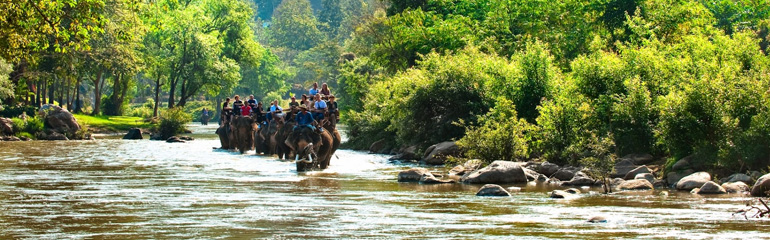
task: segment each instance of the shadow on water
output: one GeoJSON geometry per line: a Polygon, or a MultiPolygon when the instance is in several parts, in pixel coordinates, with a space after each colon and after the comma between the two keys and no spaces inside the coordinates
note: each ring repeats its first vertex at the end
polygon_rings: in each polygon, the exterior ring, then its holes
{"type": "MultiPolygon", "coordinates": [[[[397,183],[397,172],[415,165],[389,163],[386,156],[343,150],[338,151],[329,170],[297,173],[293,162],[269,157],[212,149],[220,145],[214,134],[215,125],[195,127],[193,135],[197,140],[179,144],[145,140],[127,141],[112,139],[93,141],[1,143],[0,156],[0,238],[62,239],[233,238],[310,238],[315,239],[360,238],[437,238],[441,239],[518,238],[540,239],[549,238],[610,239],[645,238],[684,238],[695,239],[726,238],[761,239],[770,237],[764,230],[770,227],[770,221],[746,220],[730,215],[734,210],[740,209],[749,198],[742,196],[700,196],[668,190],[598,194],[599,189],[585,189],[581,197],[569,200],[555,200],[547,197],[552,187],[536,184],[502,185],[512,191],[513,197],[476,197],[475,193],[482,185],[397,183]],[[604,216],[608,223],[592,224],[585,221],[591,216],[604,216]]],[[[446,168],[433,168],[438,172],[447,172],[446,168]]]]}

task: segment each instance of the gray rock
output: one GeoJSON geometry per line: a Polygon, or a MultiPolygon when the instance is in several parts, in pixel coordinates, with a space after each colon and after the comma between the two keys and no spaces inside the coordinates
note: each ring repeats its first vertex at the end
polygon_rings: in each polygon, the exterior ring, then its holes
{"type": "Polygon", "coordinates": [[[663,188],[667,186],[667,184],[665,180],[656,180],[653,182],[653,186],[656,188],[663,188]]]}
{"type": "Polygon", "coordinates": [[[538,173],[535,171],[525,167],[521,169],[525,170],[524,171],[528,181],[533,181],[538,179],[542,174],[538,173]]]}
{"type": "Polygon", "coordinates": [[[637,174],[648,173],[652,173],[652,169],[651,171],[647,166],[642,165],[644,166],[640,166],[630,171],[623,177],[625,180],[629,180],[634,179],[637,174]]]}
{"type": "Polygon", "coordinates": [[[386,146],[386,141],[385,139],[381,139],[379,140],[374,142],[370,145],[369,149],[369,153],[380,153],[385,150],[386,146]]]}
{"type": "Polygon", "coordinates": [[[564,199],[565,198],[572,198],[576,197],[577,194],[572,193],[562,190],[553,190],[550,194],[550,198],[564,199]]]}
{"type": "Polygon", "coordinates": [[[702,186],[708,182],[711,181],[711,177],[709,173],[705,172],[698,172],[687,176],[679,180],[676,185],[676,190],[691,190],[702,186]]]}
{"type": "Polygon", "coordinates": [[[745,183],[740,181],[736,182],[732,182],[724,183],[721,186],[729,193],[735,193],[748,192],[750,191],[750,187],[745,183]]]}
{"type": "Polygon", "coordinates": [[[485,184],[492,183],[496,184],[511,183],[523,183],[528,181],[527,177],[521,162],[499,161],[494,161],[493,163],[485,167],[472,172],[462,177],[461,181],[464,183],[475,184],[485,184]]]}
{"type": "Polygon", "coordinates": [[[450,176],[451,175],[463,176],[480,168],[483,163],[481,160],[477,159],[467,160],[463,165],[458,165],[452,168],[449,172],[450,176]]]}
{"type": "Polygon", "coordinates": [[[571,180],[562,183],[562,186],[590,186],[595,184],[596,180],[590,177],[581,171],[578,171],[571,180]]]}
{"type": "Polygon", "coordinates": [[[698,194],[724,194],[728,192],[722,187],[716,183],[712,181],[708,181],[703,185],[695,192],[698,194]]]}
{"type": "Polygon", "coordinates": [[[624,181],[622,184],[618,185],[617,189],[620,190],[649,190],[654,189],[654,185],[645,179],[634,179],[632,180],[624,181]]]}
{"type": "Polygon", "coordinates": [[[634,164],[632,160],[628,159],[620,159],[615,165],[614,170],[614,174],[611,175],[611,177],[616,178],[618,177],[623,178],[630,171],[638,167],[638,166],[634,164]]]}
{"type": "Polygon", "coordinates": [[[424,168],[413,168],[407,170],[401,171],[398,175],[398,182],[419,182],[425,174],[431,174],[430,171],[424,168]]]}
{"type": "Polygon", "coordinates": [[[389,159],[394,160],[403,160],[412,161],[419,160],[420,158],[417,154],[417,147],[415,146],[409,146],[400,149],[396,152],[395,156],[394,156],[389,159]]]}
{"type": "Polygon", "coordinates": [[[640,173],[635,176],[634,179],[644,179],[648,181],[649,182],[654,185],[654,184],[656,181],[654,177],[651,173],[640,173]]]}
{"type": "Polygon", "coordinates": [[[140,129],[136,128],[130,128],[128,132],[123,138],[123,139],[128,140],[138,140],[143,139],[143,137],[140,129]]]}
{"type": "Polygon", "coordinates": [[[185,143],[185,141],[176,136],[171,136],[173,137],[169,137],[166,141],[168,143],[185,143]]]}
{"type": "Polygon", "coordinates": [[[751,171],[750,175],[752,179],[759,179],[762,175],[763,174],[758,171],[751,171]]]}
{"type": "Polygon", "coordinates": [[[676,162],[672,167],[672,171],[684,171],[682,170],[692,169],[692,165],[690,164],[690,160],[692,157],[693,156],[689,156],[684,158],[683,158],[676,162]]]}
{"type": "Polygon", "coordinates": [[[667,180],[668,184],[675,185],[678,181],[695,172],[691,169],[686,169],[688,170],[678,171],[673,171],[668,173],[666,179],[667,180]]]}
{"type": "Polygon", "coordinates": [[[560,168],[557,172],[550,176],[552,178],[556,178],[562,181],[567,181],[571,180],[580,169],[579,168],[569,167],[560,168]]]}
{"type": "Polygon", "coordinates": [[[579,194],[582,192],[578,189],[576,188],[570,188],[563,190],[567,192],[568,193],[575,194],[579,194]]]}
{"type": "Polygon", "coordinates": [[[58,133],[73,135],[81,128],[74,117],[70,112],[65,109],[54,105],[46,105],[41,108],[42,116],[44,116],[46,128],[58,133]]]}
{"type": "Polygon", "coordinates": [[[548,179],[547,179],[545,183],[549,185],[551,185],[560,186],[562,183],[562,181],[556,178],[550,178],[548,179]]]}
{"type": "Polygon", "coordinates": [[[476,194],[476,196],[511,196],[510,193],[500,186],[495,184],[485,184],[476,194]]]}
{"type": "Polygon", "coordinates": [[[559,170],[559,166],[555,164],[548,162],[544,162],[540,164],[536,171],[541,174],[548,176],[550,176],[557,172],[559,170]]]}
{"type": "Polygon", "coordinates": [[[621,178],[615,178],[611,180],[610,185],[613,186],[617,186],[625,182],[625,180],[621,178]]]}
{"type": "Polygon", "coordinates": [[[452,141],[447,141],[430,146],[425,152],[426,153],[422,160],[425,164],[434,165],[443,165],[448,156],[455,156],[455,157],[460,155],[460,150],[456,143],[452,141]]]}
{"type": "Polygon", "coordinates": [[[770,191],[770,173],[762,176],[757,180],[751,190],[751,195],[759,197],[764,196],[768,196],[768,191],[770,191]]]}
{"type": "Polygon", "coordinates": [[[13,129],[13,124],[12,120],[8,118],[4,118],[0,117],[0,136],[3,135],[5,135],[10,136],[14,134],[13,129]]]}
{"type": "Polygon", "coordinates": [[[648,154],[629,154],[625,156],[622,158],[631,160],[634,164],[639,165],[643,165],[648,164],[654,161],[654,159],[652,155],[648,154]]]}
{"type": "Polygon", "coordinates": [[[188,141],[193,141],[194,139],[193,137],[187,136],[186,136],[177,137],[181,140],[188,141]]]}
{"type": "Polygon", "coordinates": [[[60,133],[56,132],[52,132],[51,134],[46,134],[48,135],[43,134],[44,138],[40,138],[39,136],[39,139],[52,140],[52,141],[65,140],[63,141],[69,140],[66,136],[60,133]]]}
{"type": "Polygon", "coordinates": [[[423,175],[419,181],[420,183],[425,184],[436,184],[451,183],[455,183],[455,181],[450,179],[443,180],[438,178],[429,172],[423,175]]]}
{"type": "Polygon", "coordinates": [[[753,182],[751,176],[749,176],[745,174],[740,173],[736,173],[731,175],[722,181],[726,183],[735,182],[743,182],[747,184],[751,184],[753,182]]]}
{"type": "Polygon", "coordinates": [[[592,223],[606,223],[607,221],[607,219],[605,217],[601,216],[595,216],[588,219],[587,222],[592,223]]]}

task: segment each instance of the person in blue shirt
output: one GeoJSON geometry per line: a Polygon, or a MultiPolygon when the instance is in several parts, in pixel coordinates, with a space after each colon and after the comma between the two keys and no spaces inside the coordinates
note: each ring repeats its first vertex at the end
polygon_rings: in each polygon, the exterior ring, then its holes
{"type": "Polygon", "coordinates": [[[297,124],[295,128],[298,127],[303,126],[307,127],[314,128],[312,125],[315,120],[314,119],[312,115],[307,111],[307,107],[305,106],[300,106],[300,112],[296,114],[295,120],[297,124]]]}
{"type": "Polygon", "coordinates": [[[313,118],[319,120],[319,121],[324,119],[324,116],[326,112],[327,105],[325,101],[322,101],[320,95],[316,95],[315,97],[313,118]]]}
{"type": "Polygon", "coordinates": [[[314,83],[312,88],[309,90],[309,94],[311,98],[312,98],[319,93],[318,85],[317,81],[316,83],[314,83]]]}
{"type": "Polygon", "coordinates": [[[273,119],[273,115],[274,117],[277,113],[281,113],[283,109],[279,106],[278,100],[274,100],[269,108],[269,112],[267,114],[267,120],[270,121],[273,119]]]}

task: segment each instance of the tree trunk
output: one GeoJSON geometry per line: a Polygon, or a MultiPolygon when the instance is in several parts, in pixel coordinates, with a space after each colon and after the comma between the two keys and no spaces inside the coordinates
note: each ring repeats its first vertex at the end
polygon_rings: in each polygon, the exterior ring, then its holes
{"type": "Polygon", "coordinates": [[[168,107],[169,109],[173,108],[175,103],[174,102],[176,87],[176,81],[172,81],[170,84],[169,96],[168,103],[168,107]]]}
{"type": "Polygon", "coordinates": [[[81,113],[82,111],[82,105],[80,99],[80,92],[81,78],[77,78],[75,88],[75,99],[74,103],[75,105],[74,112],[77,113],[81,113]]]}
{"type": "Polygon", "coordinates": [[[158,117],[158,112],[160,101],[160,88],[162,85],[161,86],[160,81],[161,79],[160,74],[157,75],[155,83],[156,83],[155,90],[155,94],[154,98],[155,102],[154,101],[153,117],[158,117]]]}
{"type": "Polygon", "coordinates": [[[56,76],[55,74],[50,84],[50,86],[48,86],[48,104],[54,104],[54,97],[55,99],[54,93],[56,80],[56,76]]]}
{"type": "Polygon", "coordinates": [[[66,89],[65,89],[67,94],[66,97],[66,105],[68,110],[71,111],[73,110],[72,105],[72,95],[73,95],[71,91],[72,82],[71,79],[68,79],[66,87],[66,89]]]}
{"type": "Polygon", "coordinates": [[[99,115],[100,111],[101,99],[101,94],[102,86],[103,78],[102,80],[104,70],[100,69],[97,73],[97,75],[94,81],[94,105],[93,110],[91,115],[99,115]]]}

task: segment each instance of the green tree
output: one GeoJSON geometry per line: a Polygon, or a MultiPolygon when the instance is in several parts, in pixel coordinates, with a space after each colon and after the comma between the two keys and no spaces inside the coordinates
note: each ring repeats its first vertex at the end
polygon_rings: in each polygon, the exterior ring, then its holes
{"type": "Polygon", "coordinates": [[[284,0],[276,9],[273,18],[271,34],[271,45],[276,46],[280,46],[296,50],[304,51],[313,47],[323,40],[323,33],[318,29],[319,23],[312,11],[308,0],[284,0]]]}

